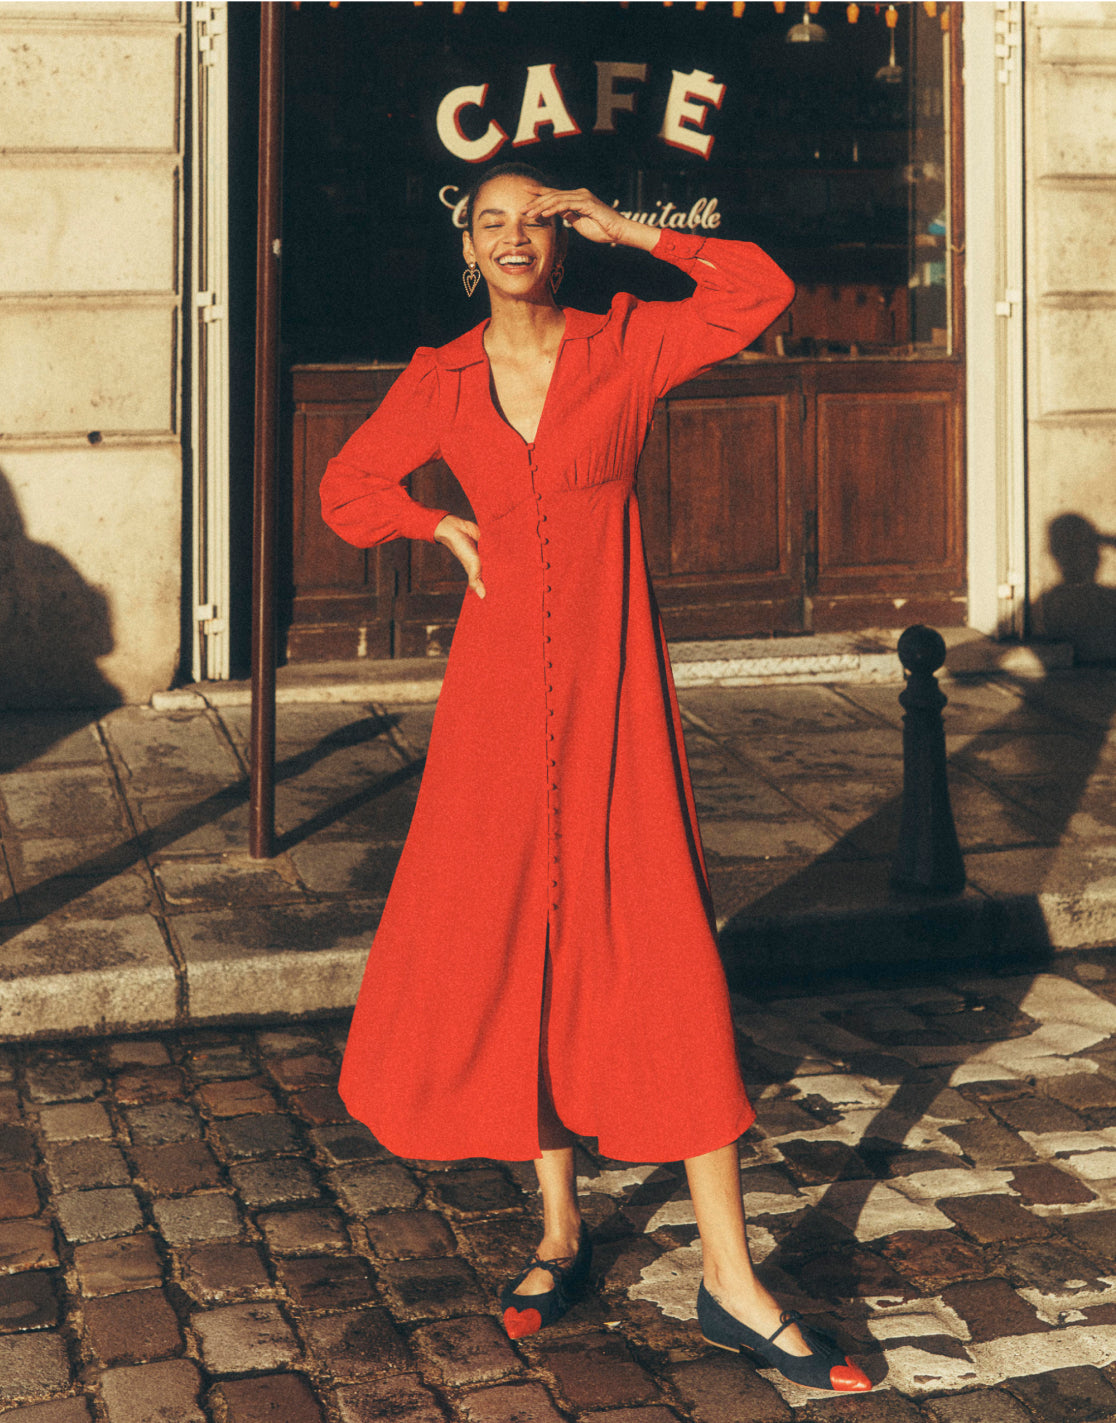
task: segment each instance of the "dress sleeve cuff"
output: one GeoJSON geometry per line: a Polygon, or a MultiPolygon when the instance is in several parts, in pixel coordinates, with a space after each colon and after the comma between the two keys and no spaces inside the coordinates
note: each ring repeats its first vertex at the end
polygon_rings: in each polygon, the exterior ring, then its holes
{"type": "Polygon", "coordinates": [[[435,542],[435,532],[442,519],[447,515],[448,511],[420,505],[416,510],[414,516],[414,529],[410,532],[410,537],[431,542],[435,542]]]}
{"type": "Polygon", "coordinates": [[[689,267],[698,256],[706,239],[696,234],[667,228],[660,231],[659,238],[651,252],[657,258],[667,261],[684,269],[689,267]]]}

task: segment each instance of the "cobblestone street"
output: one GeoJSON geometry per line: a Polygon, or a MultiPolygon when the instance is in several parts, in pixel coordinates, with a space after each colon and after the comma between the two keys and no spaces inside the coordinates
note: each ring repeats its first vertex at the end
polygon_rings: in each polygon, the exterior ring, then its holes
{"type": "Polygon", "coordinates": [[[280,1029],[203,1030],[3,1049],[0,1110],[0,1416],[26,1423],[264,1423],[347,1423],[381,1419],[473,1423],[784,1423],[1096,1423],[1116,1417],[1116,974],[1106,954],[1062,956],[1040,975],[855,983],[829,995],[735,1001],[742,1060],[760,1120],[742,1141],[742,1177],[755,1253],[773,1290],[840,1337],[880,1388],[866,1397],[828,1397],[803,1391],[702,1344],[692,1316],[700,1263],[680,1166],[626,1165],[582,1152],[582,1201],[596,1241],[596,1292],[553,1328],[513,1345],[497,1323],[494,1290],[537,1240],[537,1207],[530,1164],[397,1162],[345,1114],[334,1087],[345,1028],[338,1020],[280,1029]]]}
{"type": "Polygon", "coordinates": [[[690,687],[680,695],[723,949],[733,977],[741,1063],[760,1118],[741,1144],[742,1183],[760,1268],[778,1297],[836,1334],[878,1387],[868,1396],[811,1395],[701,1342],[693,1315],[701,1264],[681,1167],[602,1161],[586,1141],[580,1160],[583,1208],[595,1236],[595,1291],[552,1329],[513,1344],[500,1329],[495,1292],[538,1243],[538,1202],[530,1163],[395,1161],[345,1113],[335,1088],[350,1004],[414,803],[433,706],[323,703],[279,708],[278,855],[263,864],[245,856],[247,707],[122,708],[100,717],[31,715],[0,718],[0,1372],[0,1417],[39,1423],[334,1423],[395,1419],[432,1423],[1104,1423],[1116,1421],[1116,961],[1116,907],[1112,673],[1083,671],[1026,682],[993,679],[947,685],[951,786],[970,887],[940,907],[888,893],[902,760],[898,686],[690,687]],[[917,957],[939,961],[923,978],[892,972],[917,957]],[[965,952],[984,947],[986,968],[964,967],[965,952]]]}

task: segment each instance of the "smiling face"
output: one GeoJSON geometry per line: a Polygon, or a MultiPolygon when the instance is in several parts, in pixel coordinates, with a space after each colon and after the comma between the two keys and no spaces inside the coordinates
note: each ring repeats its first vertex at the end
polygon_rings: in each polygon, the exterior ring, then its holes
{"type": "Polygon", "coordinates": [[[550,299],[548,280],[558,255],[564,234],[551,219],[527,219],[522,214],[537,193],[537,184],[522,175],[503,175],[485,183],[477,194],[473,209],[472,231],[463,233],[463,252],[467,263],[476,263],[487,283],[491,294],[501,294],[513,299],[550,299]]]}

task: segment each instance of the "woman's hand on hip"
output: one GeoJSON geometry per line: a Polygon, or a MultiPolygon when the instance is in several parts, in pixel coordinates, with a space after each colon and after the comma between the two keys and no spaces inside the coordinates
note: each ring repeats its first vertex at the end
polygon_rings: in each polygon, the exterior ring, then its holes
{"type": "Polygon", "coordinates": [[[640,247],[650,251],[658,241],[659,231],[625,217],[584,188],[569,190],[538,188],[536,196],[523,213],[525,218],[553,217],[563,219],[581,235],[591,242],[640,247]]]}
{"type": "Polygon", "coordinates": [[[483,600],[486,591],[481,580],[481,562],[477,547],[479,536],[478,526],[474,522],[452,515],[446,515],[435,528],[435,540],[445,545],[455,555],[462,565],[468,578],[468,586],[483,600]]]}

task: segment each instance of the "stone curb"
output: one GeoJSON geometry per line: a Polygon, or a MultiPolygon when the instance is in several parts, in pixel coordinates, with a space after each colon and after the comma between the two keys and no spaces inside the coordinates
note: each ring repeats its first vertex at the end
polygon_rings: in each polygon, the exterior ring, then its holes
{"type": "MultiPolygon", "coordinates": [[[[1018,965],[1040,961],[1054,952],[1078,949],[1078,944],[1052,942],[1047,909],[1042,896],[990,899],[974,897],[856,909],[821,910],[761,918],[741,916],[727,921],[720,931],[719,942],[731,989],[747,993],[759,974],[766,981],[811,981],[900,967],[900,972],[915,973],[944,964],[1011,962],[1018,965]]],[[[1116,941],[1116,894],[1106,898],[1103,914],[1094,915],[1093,923],[1100,935],[1090,946],[1116,941]]]]}
{"type": "MultiPolygon", "coordinates": [[[[1116,943],[1116,888],[1089,895],[1087,907],[1057,894],[987,896],[976,892],[940,900],[915,896],[909,901],[758,916],[732,915],[718,925],[720,946],[731,988],[747,993],[757,981],[793,983],[889,970],[894,966],[913,972],[944,963],[1035,963],[1053,954],[1116,943]]],[[[283,937],[219,959],[187,953],[181,970],[168,951],[165,963],[121,964],[79,972],[14,977],[3,983],[0,1040],[11,1041],[157,1031],[197,1026],[283,1022],[348,1012],[355,1000],[373,932],[371,926],[342,945],[328,944],[309,952],[292,947],[283,937]]],[[[168,920],[175,938],[182,939],[189,915],[168,920]]],[[[18,949],[20,934],[8,946],[18,949]]]]}
{"type": "MultiPolygon", "coordinates": [[[[825,684],[860,684],[903,680],[895,650],[898,632],[883,630],[781,639],[738,639],[716,642],[679,642],[668,645],[677,687],[825,684]]],[[[381,662],[302,664],[278,669],[276,699],[278,704],[378,702],[392,706],[437,701],[446,664],[446,658],[412,658],[381,662]]],[[[999,675],[1034,678],[1074,665],[1072,648],[1069,643],[1000,644],[969,628],[943,629],[949,653],[941,678],[999,675]]],[[[209,682],[153,694],[151,707],[163,711],[244,706],[251,702],[251,688],[247,682],[209,682]]]]}
{"type": "MultiPolygon", "coordinates": [[[[25,974],[3,983],[0,992],[0,1042],[145,1033],[207,1025],[280,1023],[344,1013],[352,1009],[366,961],[369,941],[353,947],[327,948],[313,955],[292,953],[282,944],[235,962],[185,970],[185,991],[180,994],[176,965],[169,954],[161,965],[89,969],[78,973],[25,974]]],[[[8,943],[18,947],[19,935],[8,943]]]]}

